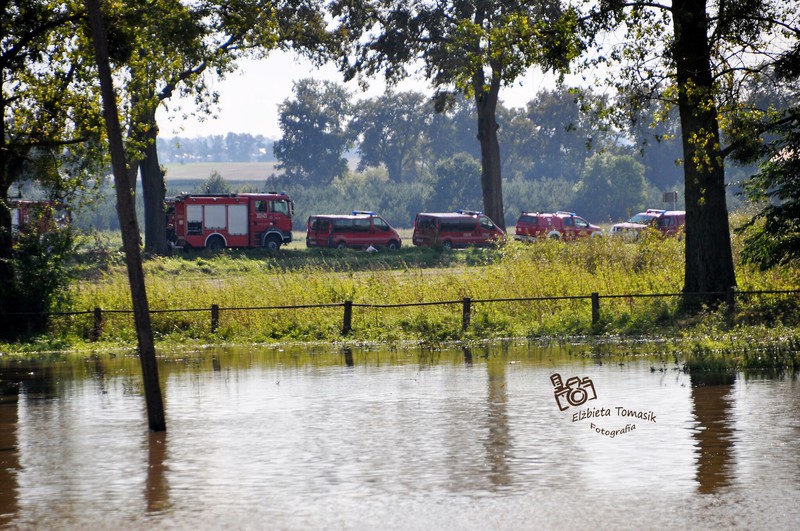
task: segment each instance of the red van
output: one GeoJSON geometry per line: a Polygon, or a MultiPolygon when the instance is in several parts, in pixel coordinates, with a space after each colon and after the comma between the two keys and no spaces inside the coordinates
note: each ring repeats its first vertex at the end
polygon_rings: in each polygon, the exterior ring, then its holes
{"type": "Polygon", "coordinates": [[[505,233],[493,223],[491,219],[483,213],[475,211],[460,210],[453,213],[418,213],[414,223],[413,242],[414,246],[441,246],[446,249],[459,248],[470,246],[489,246],[505,237],[505,233]]]}
{"type": "Polygon", "coordinates": [[[559,211],[555,213],[522,212],[517,221],[515,229],[515,239],[521,241],[535,241],[545,239],[574,240],[583,237],[601,236],[603,232],[601,227],[591,224],[583,218],[572,212],[559,211]]]}
{"type": "Polygon", "coordinates": [[[353,211],[351,215],[310,215],[307,221],[307,233],[306,244],[308,248],[316,247],[345,249],[352,248],[384,247],[393,250],[401,248],[401,239],[396,230],[389,225],[382,217],[371,211],[353,211]]]}

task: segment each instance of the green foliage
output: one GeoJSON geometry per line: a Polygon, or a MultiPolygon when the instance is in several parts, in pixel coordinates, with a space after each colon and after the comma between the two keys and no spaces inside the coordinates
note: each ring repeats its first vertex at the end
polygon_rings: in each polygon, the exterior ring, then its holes
{"type": "Polygon", "coordinates": [[[215,170],[209,177],[208,179],[195,188],[195,192],[201,193],[218,194],[227,194],[232,192],[231,188],[227,181],[215,170]]]}
{"type": "Polygon", "coordinates": [[[763,160],[759,172],[744,183],[744,194],[762,206],[757,214],[739,229],[745,236],[742,258],[745,262],[756,264],[763,270],[800,259],[800,181],[796,178],[800,172],[800,120],[794,110],[787,118],[782,118],[773,130],[773,140],[760,146],[752,152],[738,154],[743,158],[763,160]]]}
{"type": "Polygon", "coordinates": [[[425,110],[423,94],[413,92],[388,92],[381,97],[363,100],[356,105],[350,128],[360,139],[358,146],[359,160],[358,171],[381,166],[386,168],[390,180],[398,183],[412,180],[418,173],[421,160],[424,138],[425,110]]]}
{"type": "Polygon", "coordinates": [[[9,287],[0,299],[0,321],[4,322],[0,330],[0,338],[7,340],[31,337],[46,331],[50,319],[47,312],[62,311],[69,307],[71,296],[69,289],[71,281],[68,262],[74,254],[73,236],[70,230],[55,230],[42,235],[35,231],[22,233],[14,247],[10,266],[14,274],[9,287]]]}
{"type": "Polygon", "coordinates": [[[347,120],[351,113],[351,94],[339,84],[328,81],[323,82],[311,79],[303,79],[294,84],[294,99],[287,99],[279,106],[279,122],[284,136],[272,145],[275,156],[280,163],[277,168],[284,170],[286,179],[302,184],[329,184],[336,178],[344,176],[348,170],[347,161],[343,155],[352,147],[354,139],[353,133],[347,126],[347,120]]]}
{"type": "Polygon", "coordinates": [[[459,153],[448,159],[440,161],[436,166],[434,173],[436,181],[433,185],[434,193],[432,199],[433,204],[437,205],[437,210],[446,211],[453,211],[460,208],[479,210],[482,203],[480,182],[481,168],[480,163],[467,153],[459,153]]]}
{"type": "MultiPolygon", "coordinates": [[[[327,341],[340,339],[343,300],[354,301],[352,340],[422,340],[433,343],[452,340],[500,337],[545,337],[571,335],[615,335],[687,337],[714,337],[729,330],[734,335],[768,325],[785,335],[800,325],[800,313],[792,296],[738,297],[736,313],[730,316],[720,309],[689,318],[682,313],[680,297],[601,298],[600,322],[592,326],[589,294],[680,294],[683,266],[682,242],[675,239],[647,238],[633,244],[614,238],[597,238],[569,243],[550,241],[528,244],[511,241],[495,248],[448,252],[406,246],[397,252],[372,254],[352,251],[288,249],[276,255],[260,250],[226,251],[214,256],[198,253],[151,259],[145,263],[149,299],[152,310],[197,310],[153,314],[153,325],[159,341],[327,341]],[[533,299],[473,304],[469,328],[462,330],[461,304],[464,296],[476,301],[495,299],[533,299]],[[209,309],[213,303],[221,307],[219,328],[211,334],[209,309]],[[320,308],[243,310],[239,308],[298,306],[331,304],[320,308]],[[432,302],[447,304],[394,307],[390,305],[432,302]]],[[[113,247],[104,256],[86,242],[80,270],[85,278],[71,283],[69,308],[78,311],[98,307],[109,310],[130,308],[130,295],[124,270],[113,247]],[[107,269],[101,273],[88,265],[93,256],[107,269]]],[[[761,275],[751,268],[741,271],[741,290],[792,289],[798,284],[800,270],[786,265],[782,275],[761,275]]],[[[48,330],[51,336],[70,343],[89,336],[91,316],[55,317],[48,330]]],[[[105,313],[101,341],[132,343],[135,339],[131,315],[105,313]]]]}
{"type": "Polygon", "coordinates": [[[581,212],[591,219],[617,219],[625,217],[630,211],[639,211],[645,208],[647,184],[644,174],[644,165],[629,156],[618,156],[607,153],[593,155],[588,161],[576,193],[575,202],[582,205],[581,212]]]}

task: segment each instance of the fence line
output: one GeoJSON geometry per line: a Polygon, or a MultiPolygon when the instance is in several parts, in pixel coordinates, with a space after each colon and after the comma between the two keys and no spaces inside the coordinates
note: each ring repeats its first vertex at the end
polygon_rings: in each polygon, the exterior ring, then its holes
{"type": "MultiPolygon", "coordinates": [[[[466,330],[470,323],[473,305],[512,302],[534,302],[590,299],[591,303],[592,325],[598,324],[600,317],[600,299],[672,298],[676,297],[693,298],[703,298],[716,297],[725,299],[728,312],[732,314],[735,310],[736,297],[756,295],[799,295],[800,290],[763,290],[741,291],[731,288],[724,292],[625,294],[601,294],[594,292],[588,295],[564,296],[548,296],[488,299],[472,299],[468,297],[457,300],[415,302],[411,303],[358,303],[351,301],[327,303],[277,306],[223,307],[213,303],[210,308],[164,309],[150,309],[151,314],[210,312],[211,318],[211,332],[215,333],[219,325],[219,314],[224,311],[250,311],[343,308],[342,336],[352,332],[352,320],[353,308],[386,309],[409,307],[456,305],[462,305],[462,328],[466,330]]],[[[95,308],[91,310],[79,311],[36,313],[11,313],[11,315],[26,316],[38,315],[48,317],[92,315],[94,322],[89,336],[92,341],[98,339],[103,330],[104,314],[132,314],[134,310],[105,309],[95,308]]]]}

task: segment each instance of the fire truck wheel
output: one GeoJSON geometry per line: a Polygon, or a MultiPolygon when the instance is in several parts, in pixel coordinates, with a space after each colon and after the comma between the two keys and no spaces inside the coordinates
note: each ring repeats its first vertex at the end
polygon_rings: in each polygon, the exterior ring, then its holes
{"type": "Polygon", "coordinates": [[[277,250],[280,248],[281,242],[279,238],[275,235],[265,236],[263,246],[269,250],[277,250]]]}
{"type": "Polygon", "coordinates": [[[225,246],[224,240],[219,236],[212,236],[207,243],[207,249],[213,252],[217,252],[223,249],[225,246]]]}
{"type": "Polygon", "coordinates": [[[388,245],[388,249],[391,251],[395,251],[395,250],[399,249],[400,245],[396,240],[391,240],[388,245]]]}
{"type": "Polygon", "coordinates": [[[346,247],[346,245],[344,241],[337,242],[336,249],[345,249],[346,247]]]}
{"type": "Polygon", "coordinates": [[[452,242],[449,240],[445,240],[443,243],[443,248],[446,250],[451,250],[452,248],[452,242]]]}

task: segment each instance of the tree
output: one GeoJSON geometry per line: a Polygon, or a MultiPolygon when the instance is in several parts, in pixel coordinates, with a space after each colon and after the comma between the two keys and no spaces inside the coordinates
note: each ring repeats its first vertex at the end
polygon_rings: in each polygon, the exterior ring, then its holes
{"type": "Polygon", "coordinates": [[[762,206],[759,212],[740,229],[746,236],[742,257],[744,261],[759,265],[764,270],[776,265],[800,260],[800,109],[794,109],[786,115],[775,119],[775,124],[771,127],[772,141],[754,146],[754,149],[737,153],[738,157],[746,161],[763,161],[759,172],[746,181],[744,191],[750,199],[762,206]]]}
{"type": "Polygon", "coordinates": [[[273,144],[273,150],[276,158],[279,162],[278,169],[284,170],[286,177],[300,184],[329,184],[334,179],[345,175],[348,168],[344,155],[354,144],[354,133],[348,126],[348,120],[351,115],[351,94],[339,84],[333,82],[304,79],[294,83],[294,99],[287,99],[279,107],[279,123],[284,136],[273,144]]]}
{"type": "Polygon", "coordinates": [[[383,96],[373,99],[367,99],[360,102],[355,106],[353,119],[350,125],[354,135],[361,138],[358,144],[359,160],[358,171],[363,171],[369,167],[385,166],[391,181],[399,183],[407,180],[416,173],[423,137],[420,133],[424,126],[424,97],[421,93],[411,92],[395,93],[388,91],[383,96]]]}
{"type": "MultiPolygon", "coordinates": [[[[763,269],[800,259],[800,166],[800,105],[797,100],[798,88],[797,84],[800,79],[800,45],[786,51],[777,60],[768,77],[782,81],[784,91],[769,91],[770,106],[771,112],[743,114],[737,124],[742,132],[741,136],[751,141],[737,143],[732,153],[735,160],[745,164],[759,163],[758,171],[743,182],[743,194],[758,206],[760,210],[738,230],[745,234],[745,243],[742,252],[743,261],[756,264],[763,269]]],[[[757,91],[753,97],[763,97],[757,91]]]]}
{"type": "Polygon", "coordinates": [[[105,25],[98,0],[86,0],[90,21],[91,32],[97,65],[110,148],[114,176],[117,189],[117,203],[130,286],[139,350],[140,363],[142,368],[149,427],[153,431],[166,431],[166,426],[151,324],[139,243],[139,231],[134,208],[133,183],[129,177],[117,107],[110,65],[105,25]]]}
{"type": "Polygon", "coordinates": [[[230,185],[217,171],[213,171],[211,175],[204,182],[197,186],[195,191],[198,193],[215,194],[226,194],[231,193],[231,189],[230,185]]]}
{"type": "Polygon", "coordinates": [[[277,46],[287,47],[321,57],[330,34],[325,32],[325,23],[316,0],[204,0],[197,2],[181,2],[177,0],[157,0],[137,7],[126,4],[107,4],[107,16],[114,22],[112,40],[115,52],[111,57],[125,75],[128,116],[127,140],[132,177],[141,172],[145,214],[145,247],[156,253],[165,253],[168,248],[164,220],[165,174],[158,161],[156,109],[178,92],[183,95],[193,95],[202,112],[211,114],[219,96],[208,87],[206,74],[211,72],[218,77],[223,77],[235,69],[237,59],[247,56],[262,57],[277,46]]]}
{"type": "Polygon", "coordinates": [[[481,181],[484,210],[495,223],[504,228],[500,149],[497,136],[496,113],[501,86],[514,81],[532,65],[563,71],[579,50],[575,32],[577,20],[572,10],[563,8],[559,0],[531,0],[516,2],[489,0],[422,2],[411,0],[335,0],[331,7],[332,14],[341,20],[343,30],[350,38],[351,53],[343,56],[342,70],[348,80],[359,74],[370,76],[382,71],[390,83],[406,77],[411,66],[420,63],[425,76],[437,90],[438,111],[448,107],[454,93],[462,93],[473,101],[477,115],[477,136],[481,149],[481,181]]]}
{"type": "Polygon", "coordinates": [[[588,117],[589,113],[583,108],[579,91],[563,87],[557,89],[540,91],[527,105],[527,118],[536,128],[536,134],[531,140],[532,150],[536,155],[536,174],[552,178],[561,178],[574,183],[580,179],[586,159],[591,155],[591,150],[598,148],[594,144],[601,144],[601,140],[588,117]]]}
{"type": "Polygon", "coordinates": [[[628,217],[630,213],[644,209],[646,199],[647,185],[643,165],[630,156],[621,156],[607,153],[593,155],[587,162],[574,198],[575,204],[580,204],[580,212],[591,219],[617,219],[628,217]]]}
{"type": "Polygon", "coordinates": [[[23,181],[38,182],[53,198],[62,197],[90,182],[90,178],[104,162],[100,131],[101,115],[92,59],[81,53],[79,44],[84,19],[82,3],[69,1],[57,3],[41,0],[4,2],[2,6],[2,33],[0,59],[2,125],[0,129],[0,323],[0,335],[14,331],[15,325],[10,313],[27,311],[14,284],[18,274],[12,257],[11,213],[8,202],[9,190],[23,181]]]}
{"type": "Polygon", "coordinates": [[[458,153],[450,158],[439,161],[436,166],[433,201],[433,210],[452,211],[459,209],[475,209],[481,198],[479,193],[477,184],[480,180],[481,167],[476,159],[467,153],[458,153]]]}
{"type": "MultiPolygon", "coordinates": [[[[616,84],[630,101],[647,103],[653,96],[676,104],[680,115],[686,210],[686,262],[684,276],[684,291],[688,293],[723,292],[736,284],[726,200],[724,158],[730,149],[721,147],[724,136],[720,123],[727,125],[743,100],[742,79],[749,75],[759,75],[774,58],[780,47],[797,40],[798,33],[789,24],[798,8],[795,2],[778,4],[763,0],[748,2],[708,2],[704,0],[674,0],[671,5],[621,0],[607,0],[598,4],[586,20],[616,30],[622,25],[627,25],[628,39],[609,53],[600,52],[598,56],[622,60],[626,65],[616,84]],[[784,40],[772,39],[772,32],[779,28],[787,29],[784,40]],[[657,64],[655,70],[647,64],[657,64]]],[[[589,32],[589,44],[595,44],[593,27],[589,32]]],[[[731,140],[735,132],[728,130],[731,140]]]]}
{"type": "Polygon", "coordinates": [[[437,111],[435,106],[437,102],[433,100],[426,101],[424,114],[426,121],[423,132],[426,155],[432,160],[441,160],[450,158],[459,153],[468,153],[479,161],[481,156],[480,145],[476,143],[477,135],[477,117],[474,106],[467,99],[457,98],[449,105],[437,111]]]}
{"type": "Polygon", "coordinates": [[[682,154],[680,119],[677,108],[668,103],[654,100],[649,106],[632,109],[628,132],[633,139],[637,154],[645,166],[645,171],[648,181],[663,191],[674,190],[676,186],[681,184],[683,180],[683,171],[680,165],[682,154]]]}
{"type": "Polygon", "coordinates": [[[714,79],[711,69],[712,62],[705,0],[674,0],[672,12],[674,39],[673,48],[684,157],[686,216],[686,249],[684,290],[689,293],[722,292],[736,285],[732,254],[726,199],[723,161],[719,151],[721,145],[714,79]]]}

